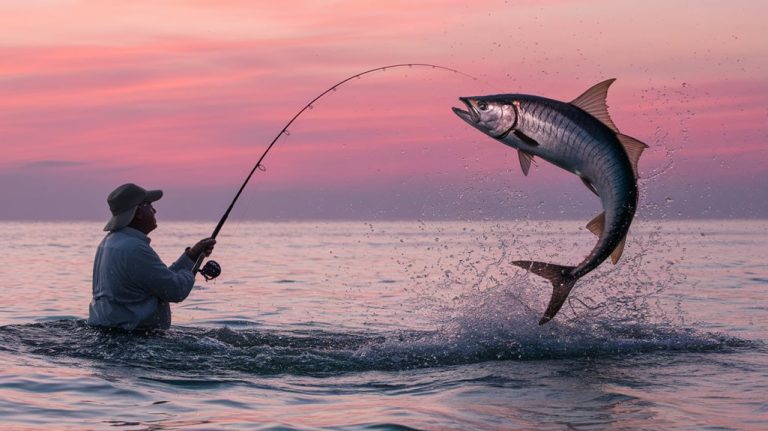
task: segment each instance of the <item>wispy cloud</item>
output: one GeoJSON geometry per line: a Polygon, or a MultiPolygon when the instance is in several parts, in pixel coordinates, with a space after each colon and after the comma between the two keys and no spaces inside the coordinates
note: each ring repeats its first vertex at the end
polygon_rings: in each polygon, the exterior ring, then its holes
{"type": "Polygon", "coordinates": [[[50,168],[54,169],[59,168],[69,168],[83,166],[87,164],[79,161],[63,160],[41,160],[25,163],[20,167],[25,168],[42,168],[46,169],[50,168]]]}

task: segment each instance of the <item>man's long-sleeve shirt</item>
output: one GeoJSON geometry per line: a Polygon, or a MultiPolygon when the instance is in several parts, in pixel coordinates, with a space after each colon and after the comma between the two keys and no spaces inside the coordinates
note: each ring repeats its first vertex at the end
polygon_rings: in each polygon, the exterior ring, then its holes
{"type": "Polygon", "coordinates": [[[98,247],[94,261],[93,278],[93,298],[90,304],[88,324],[96,326],[117,327],[128,330],[140,329],[169,328],[171,323],[171,314],[169,302],[181,302],[188,296],[194,284],[194,276],[192,272],[194,262],[184,253],[170,267],[166,267],[154,250],[150,246],[150,237],[135,229],[128,227],[108,233],[98,247]]]}

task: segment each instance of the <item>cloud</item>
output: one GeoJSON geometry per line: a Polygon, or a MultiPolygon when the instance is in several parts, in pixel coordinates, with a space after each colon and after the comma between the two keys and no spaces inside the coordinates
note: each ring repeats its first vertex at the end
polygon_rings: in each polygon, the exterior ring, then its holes
{"type": "Polygon", "coordinates": [[[50,169],[78,167],[87,165],[87,163],[78,161],[64,160],[40,160],[22,164],[21,168],[37,168],[50,169]]]}

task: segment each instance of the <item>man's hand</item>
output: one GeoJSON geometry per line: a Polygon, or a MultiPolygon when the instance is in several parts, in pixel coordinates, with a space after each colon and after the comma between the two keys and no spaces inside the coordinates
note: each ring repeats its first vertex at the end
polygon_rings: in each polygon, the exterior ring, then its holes
{"type": "Polygon", "coordinates": [[[207,258],[212,252],[216,243],[216,240],[212,238],[205,238],[196,243],[195,245],[187,249],[185,253],[191,260],[196,261],[199,256],[204,253],[207,258]]]}

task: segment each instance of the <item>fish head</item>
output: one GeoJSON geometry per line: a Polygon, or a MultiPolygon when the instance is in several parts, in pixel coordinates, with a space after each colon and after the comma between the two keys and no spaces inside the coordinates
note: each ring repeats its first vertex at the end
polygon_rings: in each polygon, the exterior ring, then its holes
{"type": "Polygon", "coordinates": [[[481,96],[479,97],[462,97],[458,98],[463,102],[467,109],[453,108],[454,113],[466,122],[482,132],[497,139],[501,139],[507,135],[513,128],[517,121],[517,114],[514,105],[496,96],[481,96]]]}

